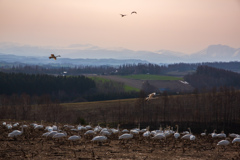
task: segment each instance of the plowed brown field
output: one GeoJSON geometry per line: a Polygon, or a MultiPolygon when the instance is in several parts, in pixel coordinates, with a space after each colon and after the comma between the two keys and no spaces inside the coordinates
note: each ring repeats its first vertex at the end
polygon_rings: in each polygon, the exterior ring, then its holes
{"type": "MultiPolygon", "coordinates": [[[[240,159],[240,147],[236,145],[232,145],[226,146],[225,151],[222,147],[217,148],[217,143],[220,139],[213,140],[210,136],[202,138],[200,135],[196,135],[196,141],[184,141],[180,139],[175,140],[173,136],[169,136],[165,140],[153,142],[152,140],[144,139],[141,135],[136,137],[128,142],[124,144],[118,140],[118,136],[112,137],[108,137],[110,141],[99,144],[91,144],[91,138],[87,138],[83,136],[83,132],[81,132],[82,140],[72,143],[67,140],[68,137],[77,133],[63,127],[63,130],[67,132],[67,136],[64,139],[56,140],[49,138],[42,137],[42,134],[46,132],[42,130],[34,130],[32,126],[25,129],[23,134],[15,139],[7,137],[12,130],[7,129],[1,125],[0,131],[0,159],[6,160],[7,159],[57,159],[125,159],[135,159],[146,160],[161,159],[165,160],[174,159],[190,160],[194,159],[203,160],[209,159],[210,160],[214,159],[218,160],[233,159],[240,159]]],[[[14,129],[21,129],[19,127],[14,129]]]]}
{"type": "MultiPolygon", "coordinates": [[[[165,88],[169,89],[173,91],[180,92],[189,92],[193,90],[193,87],[191,85],[187,84],[187,85],[180,82],[181,81],[171,80],[148,80],[149,84],[150,84],[160,89],[161,88],[165,88]]],[[[142,88],[142,85],[145,80],[131,79],[125,78],[118,76],[97,76],[100,77],[108,79],[119,82],[121,82],[129,86],[131,86],[140,89],[142,88]]]]}

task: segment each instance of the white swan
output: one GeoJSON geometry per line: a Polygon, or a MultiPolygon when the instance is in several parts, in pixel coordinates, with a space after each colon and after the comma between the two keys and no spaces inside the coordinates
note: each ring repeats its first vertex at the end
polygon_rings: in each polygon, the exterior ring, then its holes
{"type": "Polygon", "coordinates": [[[143,133],[143,137],[150,137],[151,136],[151,132],[149,130],[150,126],[149,126],[145,129],[147,130],[143,133]]]}
{"type": "Polygon", "coordinates": [[[39,125],[35,125],[34,128],[35,130],[42,129],[45,127],[42,125],[42,121],[41,119],[41,124],[39,125]]]}
{"type": "Polygon", "coordinates": [[[67,133],[65,131],[64,133],[60,132],[62,133],[57,133],[52,137],[55,139],[59,139],[67,136],[67,133]]]}
{"type": "Polygon", "coordinates": [[[56,123],[55,121],[55,125],[52,126],[53,130],[53,131],[57,131],[58,129],[57,125],[56,127],[56,123]]]}
{"type": "Polygon", "coordinates": [[[96,133],[92,130],[89,130],[85,132],[84,135],[94,135],[96,133]]]}
{"type": "Polygon", "coordinates": [[[111,130],[114,135],[115,133],[115,135],[119,133],[119,128],[120,124],[118,124],[117,129],[113,128],[111,130]]]}
{"type": "Polygon", "coordinates": [[[120,136],[119,135],[119,139],[124,139],[122,140],[131,139],[133,138],[133,134],[130,134],[126,133],[124,134],[120,136]]]}
{"type": "Polygon", "coordinates": [[[91,141],[96,142],[102,142],[107,140],[107,137],[105,136],[98,136],[94,137],[91,141]]]}
{"type": "Polygon", "coordinates": [[[193,135],[191,135],[190,138],[190,140],[195,140],[197,138],[193,135]]]}
{"type": "Polygon", "coordinates": [[[237,138],[239,135],[234,133],[230,133],[232,134],[229,134],[229,137],[233,138],[237,138]]]}
{"type": "Polygon", "coordinates": [[[91,123],[88,124],[90,125],[85,126],[87,130],[91,130],[92,128],[91,123]]]}
{"type": "Polygon", "coordinates": [[[15,130],[8,134],[8,137],[14,138],[12,137],[17,137],[23,134],[23,127],[22,125],[22,130],[21,131],[17,130],[15,130]]]}
{"type": "Polygon", "coordinates": [[[227,140],[222,140],[218,142],[217,145],[220,146],[226,146],[230,144],[231,143],[227,140]]]}
{"type": "Polygon", "coordinates": [[[81,137],[78,133],[78,135],[74,135],[69,137],[68,140],[72,141],[76,141],[81,139],[81,137]]]}
{"type": "Polygon", "coordinates": [[[217,134],[217,137],[220,138],[226,138],[226,135],[223,130],[221,133],[217,134]]]}
{"type": "Polygon", "coordinates": [[[83,131],[87,130],[87,128],[83,126],[79,125],[77,127],[78,132],[79,131],[83,131]]]}
{"type": "Polygon", "coordinates": [[[154,135],[155,136],[151,138],[153,139],[156,140],[159,139],[157,140],[166,139],[166,137],[164,133],[158,133],[154,135]]]}
{"type": "Polygon", "coordinates": [[[183,139],[190,140],[190,136],[192,135],[191,130],[192,129],[188,128],[189,130],[189,134],[186,134],[180,138],[183,139]]]}
{"type": "Polygon", "coordinates": [[[38,123],[31,123],[30,125],[34,128],[37,124],[38,123]]]}
{"type": "Polygon", "coordinates": [[[53,127],[51,126],[46,126],[45,129],[46,130],[50,132],[53,131],[53,127]]]}
{"type": "Polygon", "coordinates": [[[122,133],[128,133],[130,132],[126,129],[124,129],[123,128],[122,133]]]}
{"type": "Polygon", "coordinates": [[[211,133],[212,138],[216,138],[217,136],[216,132],[215,134],[216,130],[214,130],[213,133],[211,133]]]}
{"type": "Polygon", "coordinates": [[[47,137],[51,137],[52,138],[56,133],[57,135],[58,131],[50,131],[50,132],[47,136],[47,137]]]}
{"type": "Polygon", "coordinates": [[[240,143],[240,138],[234,138],[232,142],[233,144],[236,143],[240,143]]]}
{"type": "Polygon", "coordinates": [[[206,128],[202,134],[201,132],[201,136],[206,136],[206,128]]]}
{"type": "Polygon", "coordinates": [[[100,132],[100,135],[105,136],[110,136],[112,133],[107,130],[104,130],[100,132]]]}
{"type": "Polygon", "coordinates": [[[147,101],[148,101],[152,99],[153,99],[153,97],[157,94],[154,92],[150,94],[149,94],[147,98],[144,99],[147,101]]]}
{"type": "Polygon", "coordinates": [[[52,132],[50,131],[47,132],[42,134],[43,137],[46,137],[52,132]]]}
{"type": "Polygon", "coordinates": [[[102,127],[98,124],[99,125],[94,128],[94,132],[98,133],[99,132],[102,130],[102,127]]]}
{"type": "Polygon", "coordinates": [[[12,129],[12,125],[10,124],[5,125],[7,126],[7,129],[12,129]]]}
{"type": "Polygon", "coordinates": [[[22,125],[23,128],[28,128],[28,125],[22,125]]]}
{"type": "Polygon", "coordinates": [[[176,125],[177,129],[176,133],[174,133],[175,140],[176,138],[177,140],[180,136],[180,134],[178,132],[178,125],[176,125]]]}
{"type": "Polygon", "coordinates": [[[14,127],[18,127],[19,123],[17,123],[19,122],[15,123],[11,126],[14,127]]]}
{"type": "Polygon", "coordinates": [[[119,136],[120,143],[121,142],[124,144],[125,139],[126,140],[126,144],[130,139],[133,139],[133,134],[124,133],[123,135],[119,136]]]}
{"type": "Polygon", "coordinates": [[[95,144],[95,142],[98,143],[99,142],[101,146],[101,143],[107,141],[108,140],[106,136],[98,136],[94,137],[91,141],[92,141],[92,146],[94,142],[95,144]]]}

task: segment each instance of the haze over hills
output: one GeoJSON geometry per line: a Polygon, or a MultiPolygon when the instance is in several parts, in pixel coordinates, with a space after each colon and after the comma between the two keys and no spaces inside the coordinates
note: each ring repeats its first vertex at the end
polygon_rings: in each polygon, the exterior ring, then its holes
{"type": "Polygon", "coordinates": [[[56,61],[52,59],[49,59],[48,56],[44,57],[43,56],[39,57],[29,56],[18,56],[10,54],[4,54],[0,53],[0,63],[2,62],[16,64],[23,64],[42,65],[51,64],[56,65],[60,64],[59,65],[63,64],[69,66],[76,66],[81,65],[85,66],[90,65],[94,66],[107,65],[117,66],[118,65],[129,64],[148,63],[150,62],[140,60],[132,59],[120,60],[122,59],[80,59],[60,58],[56,61]]]}
{"type": "Polygon", "coordinates": [[[215,62],[220,61],[224,62],[233,61],[240,61],[240,48],[234,48],[224,45],[211,45],[204,49],[198,52],[188,55],[180,52],[176,52],[167,50],[159,50],[155,52],[147,51],[136,51],[125,49],[106,49],[91,45],[87,45],[75,44],[65,47],[58,47],[46,46],[42,47],[36,46],[22,45],[11,43],[0,43],[0,61],[11,62],[32,63],[36,64],[57,63],[77,64],[88,65],[119,65],[129,63],[154,63],[159,64],[165,63],[178,63],[182,62],[186,63],[209,62],[215,62]],[[52,53],[56,55],[61,55],[61,57],[56,61],[49,60],[48,57],[52,53]]]}

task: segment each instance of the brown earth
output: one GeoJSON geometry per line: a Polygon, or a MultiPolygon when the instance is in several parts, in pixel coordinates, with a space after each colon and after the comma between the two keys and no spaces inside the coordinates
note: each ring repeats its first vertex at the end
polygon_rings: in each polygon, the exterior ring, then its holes
{"type": "MultiPolygon", "coordinates": [[[[160,159],[167,160],[174,159],[189,160],[195,159],[202,160],[223,159],[221,160],[230,159],[240,159],[240,147],[232,144],[226,147],[225,151],[221,148],[217,148],[217,142],[221,140],[219,139],[212,140],[211,136],[204,138],[200,137],[200,135],[196,135],[196,141],[189,141],[175,140],[173,136],[168,137],[165,141],[154,142],[150,140],[144,140],[141,136],[134,139],[125,144],[121,143],[118,139],[118,136],[114,137],[109,137],[111,143],[93,144],[90,142],[91,138],[86,138],[82,136],[81,140],[72,144],[66,138],[77,133],[69,130],[70,129],[64,129],[68,135],[65,139],[56,140],[44,138],[40,136],[47,131],[37,131],[30,127],[24,130],[24,134],[15,139],[6,136],[13,130],[8,130],[1,125],[0,126],[0,159],[40,159],[105,159],[137,159],[141,160],[146,159],[150,160],[155,159],[160,159]]],[[[20,129],[19,127],[15,129],[20,129]]]]}
{"type": "MultiPolygon", "coordinates": [[[[179,92],[189,92],[193,90],[194,89],[191,85],[187,84],[184,84],[179,81],[161,80],[148,80],[149,84],[154,86],[159,89],[162,88],[168,89],[172,91],[179,92]]],[[[117,82],[121,82],[129,86],[136,87],[134,88],[142,89],[142,85],[145,80],[130,79],[124,78],[117,76],[105,76],[101,75],[103,76],[97,76],[100,77],[112,80],[117,82]]]]}

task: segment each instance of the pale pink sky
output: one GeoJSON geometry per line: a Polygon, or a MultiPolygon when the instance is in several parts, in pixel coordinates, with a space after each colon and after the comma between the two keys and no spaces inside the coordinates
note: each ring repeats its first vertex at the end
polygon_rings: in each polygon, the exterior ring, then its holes
{"type": "Polygon", "coordinates": [[[229,45],[236,48],[240,47],[240,0],[117,0],[21,0],[0,0],[0,42],[14,42],[31,45],[43,45],[66,46],[72,44],[90,44],[105,48],[116,48],[120,47],[135,50],[145,50],[154,51],[164,49],[189,53],[196,52],[207,47],[208,45],[217,44],[229,45]],[[127,16],[122,18],[120,14],[127,14],[127,16]],[[132,11],[137,11],[138,14],[131,14],[132,11]]]}

